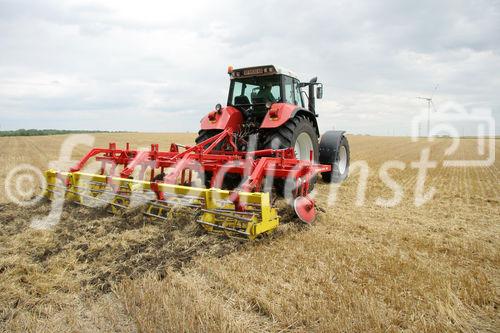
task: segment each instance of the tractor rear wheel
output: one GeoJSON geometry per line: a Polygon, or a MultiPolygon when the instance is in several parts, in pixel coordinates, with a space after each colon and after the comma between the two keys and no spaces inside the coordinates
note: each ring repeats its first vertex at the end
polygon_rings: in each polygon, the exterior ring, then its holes
{"type": "Polygon", "coordinates": [[[299,115],[288,120],[286,123],[279,127],[268,132],[263,141],[262,148],[264,149],[268,148],[279,149],[291,147],[294,147],[296,157],[300,160],[310,160],[310,152],[313,151],[313,160],[316,161],[318,157],[318,136],[313,124],[305,115],[299,115]]]}
{"type": "MultiPolygon", "coordinates": [[[[294,147],[296,158],[300,160],[310,160],[311,154],[312,153],[313,162],[318,160],[318,138],[316,129],[310,119],[306,116],[300,115],[290,119],[283,125],[264,134],[265,136],[261,148],[264,149],[268,148],[277,149],[292,147],[294,147]]],[[[290,186],[286,186],[286,181],[283,179],[275,179],[274,184],[278,193],[286,197],[285,193],[285,186],[288,193],[290,186]]],[[[311,191],[313,190],[316,180],[316,176],[310,180],[309,189],[311,191]]]]}

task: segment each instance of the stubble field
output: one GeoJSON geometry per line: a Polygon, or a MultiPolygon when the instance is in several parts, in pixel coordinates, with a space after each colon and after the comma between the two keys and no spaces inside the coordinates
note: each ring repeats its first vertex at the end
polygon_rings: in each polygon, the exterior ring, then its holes
{"type": "MultiPolygon", "coordinates": [[[[500,328],[500,228],[499,161],[488,167],[449,168],[443,166],[444,153],[451,139],[413,142],[408,138],[349,136],[352,162],[365,161],[369,168],[364,202],[357,197],[360,172],[356,171],[338,188],[335,201],[331,186],[320,181],[315,188],[321,214],[313,225],[305,226],[294,220],[285,206],[282,210],[284,223],[274,235],[254,242],[243,242],[206,234],[193,225],[191,217],[180,212],[174,222],[149,221],[136,209],[121,217],[111,216],[103,210],[92,210],[67,204],[60,221],[52,230],[35,230],[29,227],[33,217],[49,215],[50,205],[44,202],[28,209],[8,203],[4,189],[7,173],[17,165],[25,162],[45,170],[49,161],[57,160],[64,136],[0,138],[0,270],[0,331],[31,331],[214,332],[281,331],[304,332],[498,332],[500,328]],[[418,171],[410,162],[419,162],[421,150],[430,147],[430,160],[436,161],[436,167],[429,170],[424,189],[436,188],[433,199],[418,207],[414,202],[418,171]],[[402,201],[394,207],[379,206],[380,199],[390,199],[395,193],[378,177],[381,166],[390,159],[400,161],[401,169],[389,169],[389,176],[402,187],[402,201]]],[[[95,146],[106,146],[110,140],[122,145],[129,141],[136,147],[148,147],[150,143],[158,143],[166,150],[169,142],[191,144],[194,134],[159,134],[117,133],[95,135],[95,146]]],[[[463,139],[457,152],[448,158],[472,159],[477,157],[476,140],[463,139]]],[[[75,160],[90,148],[80,145],[72,152],[75,160]]],[[[500,140],[496,140],[496,156],[499,156],[500,140]]]]}

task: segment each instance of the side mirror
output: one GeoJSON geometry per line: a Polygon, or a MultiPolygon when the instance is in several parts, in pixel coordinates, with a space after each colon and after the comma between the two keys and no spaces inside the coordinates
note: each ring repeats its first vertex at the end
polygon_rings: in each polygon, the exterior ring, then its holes
{"type": "Polygon", "coordinates": [[[323,96],[323,87],[324,86],[320,85],[318,87],[317,85],[316,91],[316,95],[317,99],[321,99],[323,96]]]}

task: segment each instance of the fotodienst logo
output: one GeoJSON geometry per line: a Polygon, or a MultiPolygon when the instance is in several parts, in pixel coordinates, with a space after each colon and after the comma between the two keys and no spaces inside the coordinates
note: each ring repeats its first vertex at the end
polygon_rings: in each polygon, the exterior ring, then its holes
{"type": "Polygon", "coordinates": [[[438,137],[446,137],[451,139],[451,144],[444,152],[445,159],[443,161],[443,167],[485,167],[492,166],[495,161],[495,144],[496,140],[495,125],[495,118],[493,117],[491,109],[483,108],[476,108],[468,110],[463,106],[457,103],[451,102],[447,102],[431,113],[426,110],[422,110],[417,116],[413,117],[411,125],[411,135],[414,142],[426,137],[429,142],[433,142],[438,137]],[[463,159],[453,158],[463,139],[472,140],[476,140],[476,144],[475,159],[463,159]],[[427,131],[421,131],[425,127],[427,131]]]}

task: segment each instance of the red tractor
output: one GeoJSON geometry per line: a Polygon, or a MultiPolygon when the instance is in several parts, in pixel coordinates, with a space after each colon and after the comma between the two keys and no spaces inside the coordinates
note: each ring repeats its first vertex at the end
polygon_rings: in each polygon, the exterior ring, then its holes
{"type": "MultiPolygon", "coordinates": [[[[315,105],[315,98],[321,99],[323,94],[323,86],[315,77],[308,82],[301,82],[293,72],[270,65],[235,69],[229,66],[230,86],[226,108],[217,103],[215,109],[201,120],[201,127],[196,142],[198,144],[220,133],[227,128],[231,128],[237,148],[242,151],[260,150],[269,148],[278,149],[293,147],[297,160],[309,160],[332,166],[332,171],[322,173],[323,180],[327,182],[340,182],[347,177],[349,166],[349,145],[343,131],[326,131],[318,142],[320,134],[317,119],[318,115],[315,105]]],[[[241,175],[237,173],[227,173],[223,179],[222,188],[234,189],[241,181],[241,175]]],[[[286,180],[275,177],[274,184],[278,193],[284,195],[286,180]]],[[[208,170],[205,175],[206,188],[215,185],[213,176],[208,170]]],[[[317,177],[312,177],[309,189],[313,189],[317,177]]]]}

